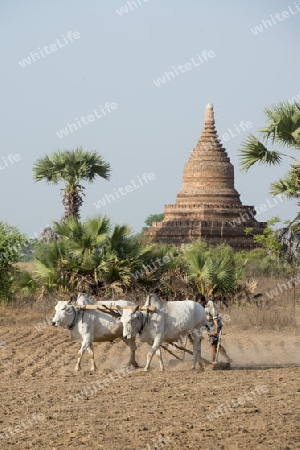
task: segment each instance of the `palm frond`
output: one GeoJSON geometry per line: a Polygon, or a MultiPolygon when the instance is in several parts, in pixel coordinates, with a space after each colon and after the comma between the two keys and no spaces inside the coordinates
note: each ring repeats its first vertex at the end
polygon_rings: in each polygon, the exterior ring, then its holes
{"type": "Polygon", "coordinates": [[[270,192],[273,196],[280,195],[288,199],[299,199],[300,195],[299,185],[297,175],[294,173],[290,172],[287,176],[276,181],[271,183],[270,188],[270,192]]]}
{"type": "Polygon", "coordinates": [[[187,265],[187,270],[190,275],[195,278],[201,276],[204,267],[206,262],[207,256],[203,253],[199,253],[195,251],[185,252],[185,257],[188,267],[187,265]]]}
{"type": "Polygon", "coordinates": [[[105,216],[96,216],[88,219],[85,223],[85,229],[88,234],[90,234],[96,238],[99,236],[104,235],[108,235],[108,234],[111,230],[111,223],[109,217],[105,216]]]}
{"type": "Polygon", "coordinates": [[[217,258],[210,258],[207,262],[208,270],[204,272],[203,277],[209,286],[210,285],[214,293],[217,292],[230,293],[234,291],[235,286],[236,282],[235,273],[235,267],[231,258],[224,258],[221,257],[217,258]],[[206,279],[206,272],[207,276],[208,279],[206,279]]]}
{"type": "Polygon", "coordinates": [[[296,148],[300,149],[300,103],[278,102],[280,103],[272,105],[264,110],[268,122],[266,127],[259,129],[259,132],[263,134],[263,139],[266,141],[270,140],[274,145],[274,143],[291,148],[296,148]]]}
{"type": "Polygon", "coordinates": [[[38,182],[39,181],[46,180],[47,183],[52,184],[57,184],[61,179],[61,173],[53,161],[53,157],[47,155],[42,158],[39,158],[35,163],[33,167],[34,176],[34,180],[38,182]]]}
{"type": "Polygon", "coordinates": [[[240,165],[245,172],[253,165],[257,163],[263,164],[272,165],[280,164],[282,157],[280,153],[276,151],[271,151],[266,148],[263,143],[256,138],[252,135],[249,135],[243,143],[240,152],[239,150],[240,161],[240,165]]]}

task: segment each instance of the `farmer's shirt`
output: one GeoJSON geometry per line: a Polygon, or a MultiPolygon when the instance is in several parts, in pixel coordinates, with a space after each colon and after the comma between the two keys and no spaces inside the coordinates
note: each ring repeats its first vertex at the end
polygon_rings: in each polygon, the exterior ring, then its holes
{"type": "Polygon", "coordinates": [[[208,300],[205,306],[206,320],[209,326],[214,326],[214,319],[218,319],[218,317],[219,317],[213,302],[214,301],[208,300]]]}

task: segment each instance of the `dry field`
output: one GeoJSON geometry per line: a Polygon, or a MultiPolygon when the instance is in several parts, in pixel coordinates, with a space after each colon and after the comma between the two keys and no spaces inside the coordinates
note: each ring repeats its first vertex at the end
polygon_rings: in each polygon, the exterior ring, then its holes
{"type": "MultiPolygon", "coordinates": [[[[150,373],[146,373],[141,369],[130,371],[122,369],[129,355],[128,349],[122,341],[95,344],[95,357],[98,371],[90,375],[88,356],[83,357],[82,371],[78,373],[73,372],[79,344],[69,341],[68,331],[50,326],[53,309],[43,310],[36,306],[31,310],[27,308],[0,308],[0,395],[1,399],[0,422],[0,448],[5,450],[42,449],[51,450],[80,448],[113,450],[192,449],[276,449],[292,450],[300,448],[299,426],[300,420],[299,402],[300,390],[299,366],[300,362],[299,339],[294,329],[287,328],[282,331],[260,331],[255,328],[240,330],[228,322],[225,328],[224,344],[234,361],[231,370],[213,370],[210,364],[202,371],[192,371],[189,354],[181,361],[162,351],[167,370],[162,374],[158,369],[158,362],[154,359],[150,373]]],[[[140,365],[144,365],[148,346],[138,341],[137,359],[140,365]]],[[[203,356],[208,357],[208,343],[203,343],[203,356]]],[[[182,352],[176,350],[178,356],[182,356],[182,352]]]]}

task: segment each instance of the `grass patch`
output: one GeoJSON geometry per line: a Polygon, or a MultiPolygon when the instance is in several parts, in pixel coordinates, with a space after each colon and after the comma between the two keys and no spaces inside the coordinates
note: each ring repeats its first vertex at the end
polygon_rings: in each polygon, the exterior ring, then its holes
{"type": "Polygon", "coordinates": [[[284,329],[292,329],[295,327],[297,320],[295,309],[291,302],[283,306],[276,304],[264,307],[258,307],[253,305],[233,306],[227,309],[225,314],[227,314],[229,319],[227,323],[231,326],[235,326],[240,329],[247,330],[255,328],[257,330],[270,330],[281,331],[284,329]]]}

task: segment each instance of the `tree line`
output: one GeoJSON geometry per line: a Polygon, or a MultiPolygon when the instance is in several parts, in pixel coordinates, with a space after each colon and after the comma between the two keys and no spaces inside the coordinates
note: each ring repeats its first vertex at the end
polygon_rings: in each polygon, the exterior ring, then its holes
{"type": "MultiPolygon", "coordinates": [[[[85,194],[85,183],[93,183],[98,177],[108,181],[111,173],[110,164],[96,151],[84,151],[80,146],[74,150],[56,151],[37,160],[33,167],[33,177],[36,182],[44,181],[56,185],[63,181],[64,187],[61,192],[65,215],[42,232],[41,239],[32,244],[29,238],[5,222],[0,222],[0,302],[9,302],[17,295],[29,296],[80,291],[106,297],[137,292],[143,295],[151,289],[164,298],[183,299],[200,292],[213,296],[233,294],[240,280],[255,273],[270,274],[294,273],[298,265],[300,244],[300,214],[296,214],[295,219],[278,230],[273,227],[279,219],[271,220],[262,235],[253,237],[261,247],[250,252],[235,252],[228,245],[209,246],[203,241],[192,241],[181,247],[156,243],[149,243],[144,240],[143,233],[134,236],[129,226],[125,224],[113,225],[108,217],[99,215],[83,221],[79,215],[85,194]],[[17,264],[23,258],[27,248],[32,249],[35,268],[33,272],[21,270],[17,264]]],[[[249,170],[254,164],[277,165],[285,158],[290,158],[292,162],[287,175],[271,184],[270,193],[299,201],[300,171],[300,160],[282,151],[285,146],[288,150],[300,150],[300,104],[281,102],[265,109],[266,125],[258,130],[259,138],[250,134],[240,149],[240,163],[243,170],[249,170]],[[267,145],[276,146],[281,149],[268,149],[267,145]]],[[[153,214],[146,219],[144,230],[154,221],[163,219],[163,214],[153,214]]]]}

